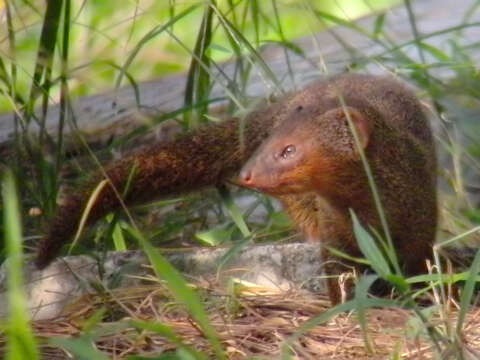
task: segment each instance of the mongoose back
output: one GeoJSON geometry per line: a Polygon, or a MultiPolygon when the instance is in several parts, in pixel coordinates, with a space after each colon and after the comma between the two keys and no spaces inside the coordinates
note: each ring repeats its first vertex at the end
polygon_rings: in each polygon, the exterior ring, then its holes
{"type": "MultiPolygon", "coordinates": [[[[88,217],[89,224],[121,206],[117,194],[122,194],[129,178],[133,174],[128,190],[122,199],[127,205],[213,186],[235,177],[240,185],[255,188],[278,197],[283,203],[295,223],[305,234],[308,240],[326,242],[355,256],[360,254],[353,236],[349,209],[353,209],[362,223],[382,231],[362,163],[347,121],[346,111],[352,120],[372,170],[387,217],[390,232],[405,270],[410,274],[423,272],[426,258],[430,257],[431,247],[434,240],[437,220],[435,155],[431,131],[418,101],[411,91],[392,78],[357,74],[344,74],[314,83],[301,91],[292,94],[274,104],[253,112],[246,118],[243,127],[240,119],[231,119],[219,124],[207,126],[168,143],[155,145],[112,164],[106,168],[108,183],[97,197],[88,217]]],[[[90,194],[103,176],[99,174],[77,193],[70,195],[59,208],[44,238],[40,241],[36,263],[39,268],[45,267],[57,254],[62,245],[71,239],[78,226],[90,194]]],[[[332,301],[338,302],[338,296],[330,289],[332,301]]]]}

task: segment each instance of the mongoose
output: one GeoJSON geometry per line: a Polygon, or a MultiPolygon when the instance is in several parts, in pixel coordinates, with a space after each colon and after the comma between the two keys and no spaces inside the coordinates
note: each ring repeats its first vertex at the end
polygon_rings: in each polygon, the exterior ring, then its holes
{"type": "MultiPolygon", "coordinates": [[[[431,257],[437,221],[436,180],[436,163],[432,134],[420,105],[411,92],[390,78],[379,78],[363,75],[351,75],[334,78],[332,82],[313,84],[304,95],[317,99],[313,106],[309,100],[297,104],[296,116],[278,125],[270,134],[244,166],[239,175],[238,183],[244,186],[251,187],[279,198],[296,224],[305,234],[307,241],[320,242],[341,250],[350,255],[361,257],[353,232],[349,208],[354,211],[363,225],[371,226],[382,234],[382,228],[363,164],[348,123],[347,112],[358,135],[359,144],[363,149],[370,165],[387,219],[389,230],[404,272],[411,275],[426,271],[426,259],[431,257]]],[[[336,278],[328,282],[330,297],[334,303],[338,302],[340,294],[336,289],[336,278]]],[[[326,273],[340,273],[342,266],[326,257],[326,273]]]]}
{"type": "MultiPolygon", "coordinates": [[[[123,201],[127,205],[216,185],[235,177],[238,183],[276,196],[282,201],[295,224],[302,230],[309,241],[324,241],[354,256],[360,255],[353,235],[349,209],[353,209],[362,223],[381,231],[379,219],[358,150],[355,145],[345,111],[349,113],[373,173],[387,217],[390,232],[405,271],[410,274],[420,273],[425,270],[425,259],[430,256],[437,223],[435,154],[431,131],[420,104],[411,91],[392,78],[358,74],[343,74],[319,81],[271,105],[251,113],[242,124],[241,119],[231,119],[219,124],[207,126],[168,143],[159,144],[116,162],[106,168],[109,183],[100,193],[89,214],[88,223],[92,223],[109,212],[120,208],[118,195],[122,193],[133,170],[133,177],[123,201]]],[[[92,190],[103,177],[99,175],[82,190],[68,196],[64,204],[60,206],[44,238],[40,241],[36,263],[39,268],[45,267],[57,254],[62,245],[71,239],[79,224],[80,219],[92,190]]],[[[338,295],[331,294],[332,302],[338,302],[338,295]]]]}

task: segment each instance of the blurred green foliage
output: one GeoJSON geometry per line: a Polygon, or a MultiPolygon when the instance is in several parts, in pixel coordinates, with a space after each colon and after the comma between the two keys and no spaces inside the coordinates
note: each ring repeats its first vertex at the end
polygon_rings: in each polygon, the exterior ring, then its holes
{"type": "MultiPolygon", "coordinates": [[[[113,88],[118,69],[132,52],[140,39],[154,27],[166,23],[174,16],[194,4],[202,5],[203,1],[190,1],[186,2],[141,0],[121,2],[110,0],[72,2],[70,39],[68,83],[71,97],[94,94],[113,88]]],[[[230,3],[234,3],[235,14],[231,14],[243,25],[243,35],[256,46],[269,42],[295,38],[310,34],[327,26],[311,13],[314,8],[345,19],[352,19],[387,7],[400,1],[397,0],[310,0],[256,1],[236,1],[227,0],[217,2],[220,10],[230,9],[230,3]],[[277,26],[273,14],[278,14],[281,26],[277,26]]],[[[203,16],[203,6],[199,6],[192,12],[177,22],[166,32],[152,40],[141,50],[128,70],[135,80],[139,82],[172,73],[187,70],[192,56],[185,48],[193,49],[203,16]]],[[[0,56],[7,65],[13,60],[18,68],[17,92],[21,94],[27,94],[31,84],[44,13],[44,1],[10,1],[13,14],[13,28],[15,35],[15,48],[11,49],[8,41],[7,26],[0,26],[0,56]]],[[[225,31],[216,31],[213,35],[209,56],[215,61],[224,61],[236,55],[231,51],[225,31]]],[[[14,108],[11,98],[0,96],[0,113],[10,111],[14,108]]],[[[59,89],[52,89],[51,96],[54,102],[58,96],[59,89]]],[[[60,76],[58,64],[54,64],[54,78],[60,76]]],[[[9,93],[3,86],[0,82],[0,92],[9,93]]],[[[0,24],[6,21],[0,18],[0,24]]]]}

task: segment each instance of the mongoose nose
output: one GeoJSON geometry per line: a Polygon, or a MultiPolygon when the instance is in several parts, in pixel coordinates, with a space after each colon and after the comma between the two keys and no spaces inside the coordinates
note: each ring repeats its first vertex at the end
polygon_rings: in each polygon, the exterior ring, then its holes
{"type": "Polygon", "coordinates": [[[252,171],[249,169],[244,169],[240,172],[239,177],[239,181],[241,185],[247,186],[251,185],[252,175],[252,171]]]}

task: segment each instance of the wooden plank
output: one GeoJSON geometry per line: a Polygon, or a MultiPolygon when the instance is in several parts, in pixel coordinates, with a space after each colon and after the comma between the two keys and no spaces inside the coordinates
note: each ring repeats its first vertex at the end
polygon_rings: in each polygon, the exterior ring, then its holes
{"type": "MultiPolygon", "coordinates": [[[[307,54],[306,59],[293,54],[290,59],[294,72],[294,80],[287,75],[287,67],[284,49],[277,47],[269,47],[262,52],[262,56],[286,89],[299,87],[317,77],[329,73],[341,72],[352,61],[352,57],[338,39],[342,39],[350,48],[355,50],[358,60],[370,56],[381,54],[384,49],[358,32],[344,27],[337,27],[332,30],[323,32],[301,39],[296,42],[307,54]]],[[[129,86],[125,86],[117,91],[108,93],[80,98],[74,103],[73,110],[78,126],[83,130],[107,128],[111,125],[129,121],[132,115],[140,110],[136,106],[134,90],[129,86]]],[[[464,0],[453,2],[449,0],[417,0],[412,3],[420,34],[431,34],[463,23],[464,17],[476,0],[464,0]]],[[[160,112],[168,112],[177,109],[183,105],[183,95],[186,78],[184,74],[178,74],[139,84],[139,90],[142,108],[160,112]]],[[[400,46],[409,42],[413,39],[407,12],[403,5],[387,11],[385,27],[388,31],[388,35],[400,46]]],[[[261,71],[257,67],[248,87],[248,94],[254,96],[267,96],[276,89],[261,76],[261,71]]],[[[13,135],[13,116],[9,114],[0,115],[0,143],[7,141],[13,135]]],[[[464,43],[476,42],[480,37],[480,26],[472,26],[463,32],[459,40],[464,43]]],[[[59,114],[59,107],[54,105],[49,108],[47,119],[47,129],[52,132],[55,128],[59,114]]],[[[368,30],[372,30],[377,16],[372,15],[355,22],[368,30]]],[[[368,70],[373,72],[384,71],[389,62],[384,59],[380,65],[369,64],[368,70]]],[[[222,96],[225,92],[221,81],[217,82],[211,97],[222,96]]],[[[449,35],[444,35],[428,38],[428,43],[437,46],[449,35]]],[[[414,46],[404,46],[410,56],[418,61],[418,49],[414,46]]],[[[233,74],[233,62],[222,65],[227,74],[233,74]]],[[[476,12],[468,21],[472,23],[480,21],[480,12],[476,12]]],[[[33,123],[31,131],[38,130],[33,123]]]]}

